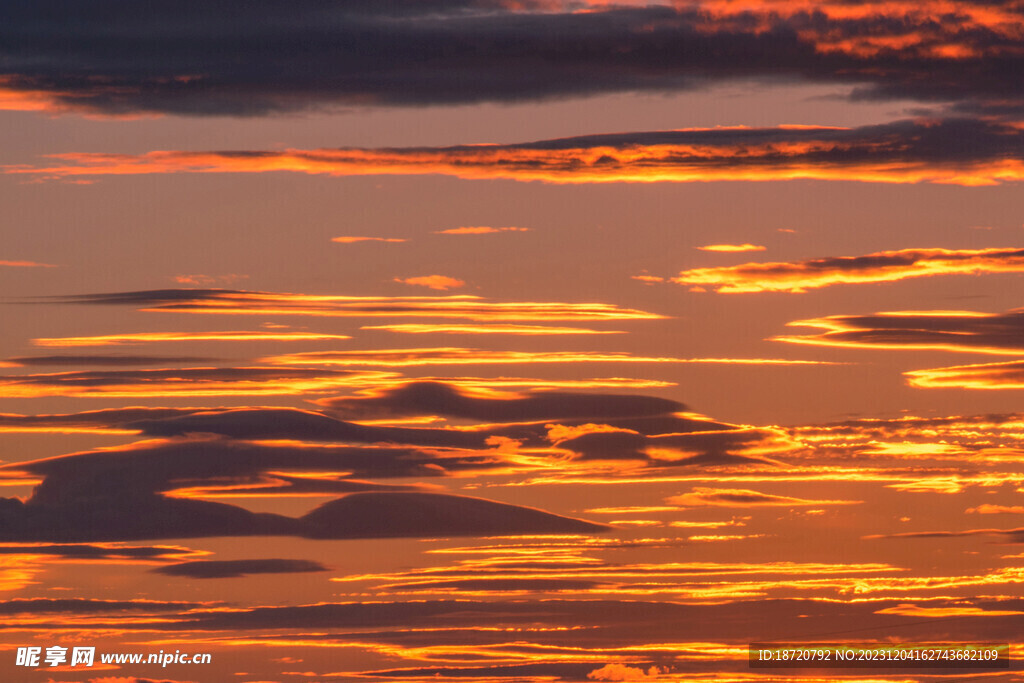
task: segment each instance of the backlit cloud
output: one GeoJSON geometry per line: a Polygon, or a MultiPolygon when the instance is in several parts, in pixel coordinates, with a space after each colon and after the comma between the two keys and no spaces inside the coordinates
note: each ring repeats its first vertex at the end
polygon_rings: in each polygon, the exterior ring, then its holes
{"type": "Polygon", "coordinates": [[[746,243],[742,244],[715,244],[696,247],[698,249],[704,251],[727,253],[759,251],[763,251],[767,248],[763,246],[746,243]]]}
{"type": "Polygon", "coordinates": [[[999,314],[968,311],[908,311],[884,312],[867,315],[839,315],[787,323],[791,326],[818,328],[822,331],[814,335],[791,335],[774,337],[774,341],[822,346],[861,348],[938,350],[1014,355],[1024,355],[1024,309],[1016,309],[999,314]]]}
{"type": "Polygon", "coordinates": [[[530,231],[530,228],[518,227],[502,227],[480,226],[463,226],[463,227],[448,229],[439,231],[435,231],[435,234],[456,235],[465,235],[488,234],[502,232],[521,232],[530,231]]]}
{"type": "Polygon", "coordinates": [[[56,304],[103,305],[123,305],[134,306],[146,311],[209,314],[260,315],[292,315],[322,317],[342,317],[453,318],[480,321],[502,321],[620,320],[663,319],[663,315],[601,303],[526,302],[497,301],[471,295],[383,297],[360,296],[312,295],[219,289],[171,289],[53,297],[42,300],[56,304]]]}
{"type": "Polygon", "coordinates": [[[39,338],[33,340],[34,345],[46,347],[111,346],[166,342],[205,341],[315,341],[352,339],[347,335],[339,335],[299,332],[243,331],[220,331],[218,332],[175,332],[135,333],[81,337],[39,338]]]}
{"type": "Polygon", "coordinates": [[[335,237],[330,241],[346,244],[369,241],[391,243],[399,243],[407,241],[401,238],[362,237],[360,236],[338,236],[340,237],[335,237]]]}
{"type": "Polygon", "coordinates": [[[787,507],[833,505],[849,505],[862,503],[864,501],[848,500],[810,500],[794,497],[777,495],[744,489],[724,489],[701,487],[695,487],[692,492],[668,498],[666,502],[683,507],[704,507],[709,506],[720,507],[735,507],[782,506],[787,507]]]}
{"type": "Polygon", "coordinates": [[[1024,131],[1014,125],[978,120],[956,119],[943,121],[904,121],[854,128],[808,127],[688,129],[584,136],[517,144],[487,144],[429,148],[338,148],[241,151],[155,151],[137,155],[75,152],[50,155],[45,163],[1,167],[3,173],[44,178],[94,178],[99,176],[184,173],[258,173],[283,171],[340,176],[384,174],[395,175],[439,174],[471,179],[502,178],[555,183],[761,181],[808,179],[898,183],[938,182],[965,185],[988,185],[1024,179],[1024,131]]]}
{"type": "Polygon", "coordinates": [[[288,395],[309,392],[320,393],[335,391],[344,386],[364,386],[368,383],[378,383],[389,376],[382,373],[258,367],[239,367],[217,368],[199,368],[87,371],[0,376],[0,397],[8,398],[15,397],[27,398],[44,396],[119,397],[288,395]]]}
{"type": "Polygon", "coordinates": [[[394,281],[406,284],[425,287],[436,290],[442,290],[456,289],[465,286],[466,282],[458,279],[440,275],[430,275],[405,278],[395,278],[394,281]]]}
{"type": "Polygon", "coordinates": [[[383,330],[399,333],[413,334],[436,333],[461,334],[500,334],[532,336],[537,335],[611,334],[620,334],[625,332],[618,330],[597,330],[582,328],[507,324],[503,325],[437,324],[393,324],[389,325],[364,326],[360,329],[383,330]]]}
{"type": "Polygon", "coordinates": [[[162,113],[193,115],[249,115],[343,106],[451,104],[522,101],[619,92],[689,91],[718,81],[762,79],[827,83],[851,87],[851,98],[902,99],[1009,107],[1019,103],[1021,14],[1016,3],[950,2],[775,2],[764,0],[737,5],[710,0],[688,3],[632,3],[465,0],[443,3],[346,3],[328,6],[305,0],[288,8],[265,2],[251,8],[245,26],[239,27],[233,14],[220,6],[195,6],[185,16],[172,4],[159,4],[145,14],[131,12],[128,0],[111,2],[108,22],[76,3],[52,0],[11,10],[0,36],[4,65],[0,107],[48,113],[70,111],[117,116],[162,113]]]}
{"type": "Polygon", "coordinates": [[[41,263],[30,261],[20,261],[0,260],[0,266],[9,267],[57,267],[51,264],[41,263]]]}
{"type": "Polygon", "coordinates": [[[284,365],[327,365],[350,366],[404,367],[443,365],[531,364],[536,363],[675,363],[784,366],[795,365],[830,365],[835,363],[819,361],[760,358],[686,358],[635,356],[625,352],[560,351],[544,352],[512,351],[489,351],[481,349],[453,347],[419,348],[310,352],[267,357],[262,362],[284,365]]]}
{"type": "Polygon", "coordinates": [[[786,292],[794,293],[841,284],[864,284],[897,281],[910,278],[949,275],[1024,272],[1024,249],[987,248],[970,250],[930,249],[908,249],[875,253],[856,257],[842,256],[787,262],[748,263],[735,266],[700,268],[683,271],[671,281],[697,288],[710,288],[719,293],[786,292]]]}
{"type": "Polygon", "coordinates": [[[968,365],[910,371],[903,373],[909,385],[918,388],[952,388],[986,390],[1009,389],[1024,389],[1024,361],[1009,361],[1011,362],[968,365]]]}

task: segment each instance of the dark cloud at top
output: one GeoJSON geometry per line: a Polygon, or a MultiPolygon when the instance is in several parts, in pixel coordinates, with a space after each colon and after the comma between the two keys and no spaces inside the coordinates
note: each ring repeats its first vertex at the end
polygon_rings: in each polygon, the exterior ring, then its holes
{"type": "Polygon", "coordinates": [[[617,92],[683,90],[730,78],[784,78],[856,85],[855,97],[1002,104],[1021,99],[1020,5],[1008,2],[960,2],[957,9],[925,3],[912,9],[863,2],[865,13],[830,12],[827,2],[812,10],[784,7],[784,3],[745,4],[740,11],[694,5],[633,7],[595,6],[585,12],[573,11],[586,3],[510,3],[493,0],[449,0],[333,3],[320,0],[233,2],[107,0],[87,3],[68,0],[6,2],[0,18],[0,59],[10,89],[49,93],[61,107],[112,114],[162,112],[192,115],[236,114],[247,115],[330,106],[377,104],[410,105],[511,101],[617,92]],[[969,11],[976,6],[1001,11],[1003,21],[979,22],[969,11]]]}
{"type": "Polygon", "coordinates": [[[519,398],[486,398],[469,395],[445,384],[430,382],[413,382],[369,397],[350,397],[323,399],[315,401],[329,412],[343,418],[358,419],[423,415],[436,415],[490,422],[527,422],[543,420],[624,418],[629,417],[658,416],[686,410],[685,405],[672,400],[648,396],[574,393],[564,392],[543,392],[519,398]]]}

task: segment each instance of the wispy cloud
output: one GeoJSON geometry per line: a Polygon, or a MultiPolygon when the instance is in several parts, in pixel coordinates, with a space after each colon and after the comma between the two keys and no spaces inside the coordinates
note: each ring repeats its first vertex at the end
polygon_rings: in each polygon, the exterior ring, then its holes
{"type": "Polygon", "coordinates": [[[430,275],[405,278],[394,278],[394,281],[410,285],[425,287],[436,290],[442,290],[456,289],[465,286],[466,282],[462,280],[440,275],[430,275]]]}
{"type": "Polygon", "coordinates": [[[459,334],[499,334],[533,336],[540,335],[612,334],[621,334],[626,332],[618,330],[596,330],[583,328],[508,324],[502,325],[414,324],[393,324],[391,325],[364,326],[360,329],[375,330],[384,330],[392,332],[410,334],[438,333],[459,334]]]}
{"type": "Polygon", "coordinates": [[[951,388],[985,390],[1005,390],[1024,389],[1024,361],[1011,361],[1009,362],[968,365],[909,371],[903,373],[910,385],[919,388],[951,388]]]}
{"type": "Polygon", "coordinates": [[[808,290],[843,284],[864,284],[899,281],[910,278],[950,275],[1024,272],[1024,250],[1012,248],[963,249],[958,250],[932,248],[878,252],[862,256],[839,256],[792,262],[747,263],[734,266],[699,268],[682,271],[670,281],[697,289],[710,288],[719,293],[747,293],[770,292],[801,293],[808,290]]]}
{"type": "Polygon", "coordinates": [[[695,247],[700,250],[714,252],[730,253],[758,251],[764,251],[767,247],[747,243],[741,244],[715,244],[695,247]]]}
{"type": "Polygon", "coordinates": [[[487,234],[503,232],[521,232],[530,231],[530,228],[520,227],[501,227],[479,226],[465,226],[463,227],[454,228],[439,231],[435,231],[435,234],[456,235],[470,235],[487,234]]]}
{"type": "Polygon", "coordinates": [[[263,315],[293,315],[319,317],[344,317],[451,318],[481,321],[518,322],[577,320],[648,320],[666,318],[659,314],[602,303],[586,303],[497,301],[473,295],[374,297],[315,295],[219,289],[171,289],[53,297],[33,300],[64,304],[95,305],[129,305],[148,311],[209,314],[263,315]]]}
{"type": "Polygon", "coordinates": [[[1010,355],[1024,355],[1024,309],[1016,309],[1003,313],[988,313],[969,311],[908,311],[884,312],[867,315],[840,315],[790,322],[790,326],[818,328],[823,331],[813,335],[790,335],[774,337],[775,341],[807,345],[872,349],[895,349],[938,350],[1010,355]]]}
{"type": "Polygon", "coordinates": [[[177,275],[172,279],[179,284],[201,287],[220,286],[231,285],[249,278],[249,275],[239,274],[212,275],[196,274],[188,274],[184,275],[177,275]]]}
{"type": "Polygon", "coordinates": [[[811,127],[689,129],[585,136],[519,144],[467,145],[435,148],[335,149],[240,151],[155,151],[142,154],[68,153],[49,156],[51,163],[1,167],[2,173],[54,178],[180,173],[256,173],[285,171],[342,176],[380,174],[441,174],[473,179],[504,178],[558,183],[755,181],[807,179],[902,183],[937,182],[979,186],[1024,179],[1024,131],[1012,125],[988,121],[950,120],[946,121],[903,121],[851,129],[811,127]]]}
{"type": "Polygon", "coordinates": [[[9,267],[45,267],[49,268],[58,266],[50,264],[28,261],[18,261],[0,260],[0,266],[9,267]]]}
{"type": "Polygon", "coordinates": [[[370,241],[390,243],[400,243],[408,241],[402,238],[362,237],[358,236],[338,236],[340,237],[335,237],[330,241],[346,244],[370,241]]]}
{"type": "Polygon", "coordinates": [[[666,502],[683,507],[698,507],[717,506],[735,508],[766,506],[782,506],[786,507],[805,506],[846,505],[859,504],[864,501],[848,500],[811,500],[794,497],[771,494],[745,489],[725,489],[702,487],[695,487],[692,492],[668,498],[666,502]]]}
{"type": "Polygon", "coordinates": [[[218,332],[181,332],[135,333],[81,337],[39,338],[32,340],[35,345],[45,347],[114,346],[169,342],[204,341],[315,341],[352,339],[347,335],[339,335],[297,332],[237,331],[220,331],[218,332]]]}
{"type": "Polygon", "coordinates": [[[647,356],[636,356],[626,352],[558,351],[539,352],[521,351],[490,351],[482,349],[457,347],[433,347],[428,348],[378,349],[343,351],[310,352],[264,357],[261,362],[284,365],[338,365],[396,367],[436,365],[477,365],[500,364],[565,363],[679,363],[783,366],[800,365],[832,365],[836,363],[821,361],[762,358],[687,358],[647,356]]]}

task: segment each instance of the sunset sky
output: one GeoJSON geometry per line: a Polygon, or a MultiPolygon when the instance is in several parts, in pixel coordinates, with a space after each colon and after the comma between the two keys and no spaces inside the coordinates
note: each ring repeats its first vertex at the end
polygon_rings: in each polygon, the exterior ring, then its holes
{"type": "Polygon", "coordinates": [[[395,0],[77,0],[13,0],[0,6],[0,201],[4,216],[0,255],[0,680],[16,683],[185,683],[713,681],[717,683],[1024,681],[1020,661],[1003,670],[749,668],[749,642],[1008,642],[1017,661],[1024,648],[1024,0],[813,1],[395,0]],[[209,664],[102,664],[101,653],[211,653],[209,664]],[[68,648],[69,662],[18,664],[18,648],[68,648]],[[95,665],[70,664],[73,647],[96,647],[95,665]]]}

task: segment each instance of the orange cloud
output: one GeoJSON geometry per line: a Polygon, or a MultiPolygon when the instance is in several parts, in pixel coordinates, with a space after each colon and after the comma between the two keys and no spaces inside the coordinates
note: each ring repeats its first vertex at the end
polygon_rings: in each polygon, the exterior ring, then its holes
{"type": "Polygon", "coordinates": [[[736,252],[765,251],[766,247],[747,243],[737,245],[727,244],[715,244],[696,247],[697,249],[705,251],[729,253],[736,252]]]}
{"type": "Polygon", "coordinates": [[[12,261],[0,260],[0,266],[13,267],[58,267],[56,265],[29,261],[12,261]]]}
{"type": "Polygon", "coordinates": [[[736,507],[777,506],[793,507],[798,506],[849,505],[862,503],[864,501],[838,500],[810,500],[786,496],[774,495],[746,489],[723,489],[703,487],[695,487],[692,492],[668,498],[666,502],[685,507],[705,507],[709,506],[736,507]]]}
{"type": "Polygon", "coordinates": [[[939,350],[1009,355],[1021,355],[1024,351],[1024,309],[1015,309],[1001,314],[995,314],[966,311],[910,311],[884,312],[861,316],[840,315],[790,322],[789,326],[814,327],[825,331],[815,335],[774,336],[773,341],[800,344],[835,347],[894,349],[939,350]]]}
{"type": "Polygon", "coordinates": [[[794,293],[840,284],[858,284],[892,282],[910,278],[944,275],[1024,272],[1024,249],[1003,249],[953,250],[937,249],[910,249],[874,253],[856,257],[831,257],[795,262],[750,263],[724,267],[700,268],[683,271],[671,281],[681,284],[712,288],[719,293],[783,292],[794,293]]]}
{"type": "Polygon", "coordinates": [[[831,365],[826,362],[799,360],[746,358],[686,358],[635,356],[625,352],[554,351],[550,352],[506,351],[489,351],[480,349],[453,347],[384,349],[343,351],[313,352],[274,356],[261,359],[265,362],[282,365],[351,365],[395,367],[431,365],[456,365],[589,362],[732,364],[753,365],[831,365]]]}
{"type": "Polygon", "coordinates": [[[574,320],[637,320],[665,319],[663,315],[601,303],[528,302],[503,302],[472,295],[372,297],[298,294],[231,290],[179,289],[61,297],[48,300],[68,304],[92,304],[133,305],[144,311],[204,314],[267,315],[297,315],[319,317],[343,317],[456,318],[480,321],[496,321],[500,322],[574,320]]]}
{"type": "Polygon", "coordinates": [[[180,275],[173,277],[174,281],[180,284],[192,285],[201,287],[205,287],[217,285],[229,285],[243,280],[248,279],[249,275],[231,274],[212,276],[197,274],[191,275],[180,275]]]}
{"type": "Polygon", "coordinates": [[[335,237],[330,241],[346,244],[368,241],[372,241],[390,243],[399,243],[406,242],[406,239],[398,238],[363,237],[359,236],[341,236],[339,237],[335,237]]]}
{"type": "Polygon", "coordinates": [[[1000,363],[968,365],[910,371],[903,373],[909,385],[918,388],[952,388],[986,390],[1009,389],[1024,389],[1024,361],[1012,361],[1000,363]]]}
{"type": "Polygon", "coordinates": [[[851,129],[830,127],[782,126],[775,128],[704,128],[589,136],[521,144],[484,144],[434,148],[328,149],[208,152],[198,151],[154,151],[138,155],[99,153],[66,153],[47,156],[52,164],[3,166],[2,172],[48,179],[170,173],[258,173],[283,171],[340,176],[384,174],[393,175],[441,174],[470,179],[507,179],[561,183],[644,182],[770,181],[808,179],[898,183],[933,182],[966,185],[989,185],[1024,179],[1024,161],[1005,152],[1016,143],[1022,133],[1012,126],[985,121],[903,121],[851,129]],[[971,153],[963,153],[964,145],[951,145],[952,140],[971,141],[971,153]]]}
{"type": "Polygon", "coordinates": [[[315,341],[352,339],[347,335],[339,335],[297,332],[282,332],[278,333],[257,331],[222,331],[218,332],[196,332],[136,333],[82,337],[42,338],[33,339],[33,343],[38,346],[53,347],[110,346],[165,342],[204,341],[315,341]]]}
{"type": "Polygon", "coordinates": [[[501,227],[479,226],[468,226],[438,231],[434,234],[460,235],[475,234],[486,234],[502,232],[521,232],[530,231],[530,228],[516,227],[501,227]]]}
{"type": "Polygon", "coordinates": [[[488,334],[531,335],[564,335],[587,334],[621,334],[626,332],[618,330],[595,330],[582,328],[524,325],[468,325],[446,324],[394,324],[392,325],[364,326],[359,329],[368,330],[383,330],[399,333],[413,334],[434,333],[467,334],[488,334]]]}
{"type": "Polygon", "coordinates": [[[429,276],[424,276],[405,278],[394,278],[395,282],[417,286],[421,286],[437,290],[445,290],[463,287],[466,283],[462,280],[440,275],[431,275],[429,276]]]}
{"type": "Polygon", "coordinates": [[[250,368],[189,368],[76,372],[0,376],[0,398],[27,398],[49,396],[72,396],[86,398],[120,397],[125,398],[150,397],[244,396],[265,395],[295,395],[305,393],[327,393],[345,387],[365,387],[396,378],[395,374],[368,371],[352,372],[274,368],[250,368]]]}

